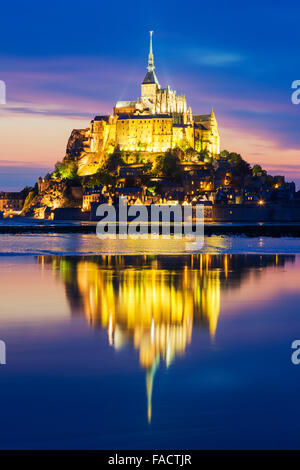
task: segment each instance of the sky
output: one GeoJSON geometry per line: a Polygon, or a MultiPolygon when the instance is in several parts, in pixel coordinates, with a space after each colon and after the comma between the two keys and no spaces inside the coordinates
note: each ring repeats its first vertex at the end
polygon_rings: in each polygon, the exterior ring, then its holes
{"type": "Polygon", "coordinates": [[[55,163],[63,159],[69,135],[74,128],[86,128],[95,114],[109,114],[118,99],[135,99],[140,96],[140,85],[146,72],[149,43],[149,29],[154,30],[153,42],[156,73],[162,86],[168,85],[184,94],[194,114],[206,114],[213,108],[220,128],[221,148],[240,153],[251,164],[259,163],[272,174],[284,174],[289,181],[294,179],[300,189],[300,105],[292,104],[292,82],[300,79],[299,28],[300,20],[300,3],[295,1],[276,2],[263,0],[250,2],[222,1],[206,2],[192,1],[185,3],[166,0],[162,2],[120,1],[109,2],[91,0],[85,4],[75,0],[27,1],[1,3],[0,54],[0,79],[6,83],[6,104],[0,104],[0,190],[20,190],[53,169],[55,163]]]}

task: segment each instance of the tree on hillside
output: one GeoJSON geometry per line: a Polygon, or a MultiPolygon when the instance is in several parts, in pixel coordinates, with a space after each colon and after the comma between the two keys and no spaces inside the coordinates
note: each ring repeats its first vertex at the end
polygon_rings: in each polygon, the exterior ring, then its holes
{"type": "Polygon", "coordinates": [[[252,171],[252,175],[254,176],[258,176],[256,175],[263,172],[261,171],[263,171],[261,166],[257,164],[253,166],[252,171]]]}
{"type": "Polygon", "coordinates": [[[101,170],[99,170],[99,171],[92,175],[83,178],[83,180],[82,185],[87,188],[92,188],[102,186],[112,186],[116,185],[116,180],[117,182],[116,176],[112,175],[105,171],[101,170]]]}
{"type": "Polygon", "coordinates": [[[177,181],[181,178],[181,173],[180,160],[176,151],[168,150],[170,151],[165,152],[162,156],[158,157],[156,167],[156,172],[170,181],[177,181]]]}
{"type": "Polygon", "coordinates": [[[207,149],[202,149],[198,154],[198,159],[200,162],[211,163],[213,158],[212,157],[210,153],[207,149]]]}
{"type": "Polygon", "coordinates": [[[219,156],[223,158],[227,158],[230,152],[226,150],[224,150],[220,152],[219,156]]]}
{"type": "Polygon", "coordinates": [[[229,162],[231,165],[241,177],[244,177],[250,174],[251,174],[251,168],[250,164],[243,159],[240,154],[234,153],[236,152],[230,152],[232,153],[228,153],[227,158],[229,162]]]}
{"type": "Polygon", "coordinates": [[[181,160],[190,162],[193,161],[198,161],[199,157],[199,153],[194,149],[191,147],[189,147],[185,150],[183,158],[181,158],[181,160]]]}
{"type": "Polygon", "coordinates": [[[54,172],[53,173],[53,177],[56,178],[60,177],[64,179],[68,179],[71,180],[75,179],[78,175],[78,167],[77,163],[73,161],[67,160],[68,161],[58,162],[56,163],[54,172]]]}
{"type": "Polygon", "coordinates": [[[117,170],[119,166],[123,166],[125,165],[124,156],[124,152],[120,150],[120,146],[117,146],[113,152],[108,158],[105,165],[104,170],[109,173],[114,174],[117,170]]]}
{"type": "Polygon", "coordinates": [[[143,186],[147,188],[152,185],[151,180],[151,179],[154,175],[155,177],[155,172],[153,170],[153,166],[152,162],[147,162],[143,165],[140,178],[141,184],[143,186]]]}

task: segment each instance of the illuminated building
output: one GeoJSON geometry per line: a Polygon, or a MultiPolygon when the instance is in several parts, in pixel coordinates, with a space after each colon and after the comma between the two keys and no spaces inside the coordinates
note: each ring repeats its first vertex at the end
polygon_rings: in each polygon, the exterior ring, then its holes
{"type": "MultiPolygon", "coordinates": [[[[136,100],[118,101],[114,107],[112,115],[106,116],[97,116],[92,120],[89,128],[81,130],[74,130],[70,138],[71,146],[75,141],[76,155],[81,148],[80,158],[81,174],[91,174],[96,164],[101,165],[116,146],[127,152],[141,152],[145,161],[152,159],[155,154],[166,151],[171,148],[180,147],[184,149],[191,148],[197,151],[207,150],[213,156],[220,153],[220,137],[217,122],[213,111],[209,114],[193,115],[191,108],[187,103],[184,95],[179,94],[169,86],[162,88],[155,73],[154,58],[152,46],[152,30],[150,36],[150,49],[148,60],[147,72],[141,86],[141,96],[136,100]]],[[[128,163],[132,163],[129,158],[128,163]]]]}
{"type": "Polygon", "coordinates": [[[20,192],[0,192],[0,211],[6,213],[20,213],[22,209],[24,202],[24,195],[20,192]]]}

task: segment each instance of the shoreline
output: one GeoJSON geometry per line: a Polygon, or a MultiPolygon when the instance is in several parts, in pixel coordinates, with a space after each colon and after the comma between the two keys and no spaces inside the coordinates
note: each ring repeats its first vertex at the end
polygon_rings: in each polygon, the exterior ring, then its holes
{"type": "MultiPolygon", "coordinates": [[[[284,223],[280,224],[276,223],[206,223],[204,226],[204,236],[217,235],[242,235],[250,237],[268,236],[271,237],[300,237],[300,223],[295,224],[289,223],[284,223]]],[[[97,223],[83,223],[79,221],[71,221],[66,224],[62,222],[58,223],[37,221],[32,223],[18,224],[0,224],[0,235],[11,234],[62,234],[95,234],[97,223]]],[[[174,226],[171,223],[171,232],[174,226]]],[[[160,222],[160,228],[163,226],[160,222]]]]}

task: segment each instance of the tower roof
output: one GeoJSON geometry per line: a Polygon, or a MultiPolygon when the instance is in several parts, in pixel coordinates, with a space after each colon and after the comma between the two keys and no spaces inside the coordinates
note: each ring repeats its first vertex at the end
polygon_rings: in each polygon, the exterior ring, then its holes
{"type": "Polygon", "coordinates": [[[160,88],[160,85],[157,78],[155,73],[154,70],[149,72],[147,72],[143,81],[142,84],[157,84],[160,88]]]}
{"type": "Polygon", "coordinates": [[[155,68],[154,63],[154,58],[152,46],[152,39],[153,31],[150,31],[150,48],[148,57],[148,61],[147,72],[142,84],[157,84],[159,88],[160,86],[158,80],[154,71],[155,68]]]}

